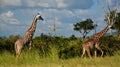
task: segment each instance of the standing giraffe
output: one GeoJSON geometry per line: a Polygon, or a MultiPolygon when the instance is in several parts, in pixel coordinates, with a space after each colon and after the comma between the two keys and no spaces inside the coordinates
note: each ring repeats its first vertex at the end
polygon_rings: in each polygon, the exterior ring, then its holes
{"type": "MultiPolygon", "coordinates": [[[[83,52],[81,57],[83,57],[86,51],[87,51],[88,56],[91,58],[90,49],[91,48],[95,47],[96,48],[102,53],[101,56],[102,57],[104,53],[102,49],[100,48],[99,43],[99,39],[111,28],[113,24],[111,25],[106,26],[103,30],[93,35],[93,37],[86,41],[83,45],[83,52]]],[[[95,54],[95,56],[96,56],[96,55],[95,54]]]]}
{"type": "Polygon", "coordinates": [[[31,49],[32,38],[35,32],[36,28],[37,20],[43,20],[43,19],[39,13],[38,12],[36,16],[35,16],[31,26],[26,32],[23,37],[19,39],[15,42],[15,46],[16,58],[18,58],[21,52],[23,46],[27,44],[29,44],[29,49],[31,49]]]}

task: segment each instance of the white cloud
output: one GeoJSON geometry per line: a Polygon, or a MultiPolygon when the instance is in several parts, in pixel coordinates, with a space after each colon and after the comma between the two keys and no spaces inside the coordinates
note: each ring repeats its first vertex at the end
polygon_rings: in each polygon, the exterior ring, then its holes
{"type": "Polygon", "coordinates": [[[6,7],[13,6],[21,6],[21,0],[0,0],[0,7],[5,7],[8,6],[6,7]]]}
{"type": "Polygon", "coordinates": [[[14,17],[14,13],[11,11],[6,12],[8,13],[4,13],[0,14],[0,19],[3,23],[14,24],[19,24],[19,20],[15,19],[14,17]]]}
{"type": "Polygon", "coordinates": [[[13,16],[13,12],[9,11],[6,13],[1,14],[2,17],[8,17],[9,18],[13,16]]]}
{"type": "Polygon", "coordinates": [[[7,25],[3,24],[0,24],[0,30],[5,30],[5,26],[7,25]]]}
{"type": "Polygon", "coordinates": [[[4,8],[5,7],[29,7],[27,8],[32,7],[47,8],[67,8],[70,9],[68,8],[72,9],[70,8],[75,9],[87,9],[91,7],[94,3],[93,4],[93,0],[70,0],[72,1],[66,0],[1,0],[0,3],[0,7],[4,8]]]}
{"type": "Polygon", "coordinates": [[[114,6],[118,3],[117,2],[116,0],[105,0],[107,4],[108,3],[109,4],[107,5],[114,6]]]}
{"type": "Polygon", "coordinates": [[[64,0],[56,0],[58,5],[57,4],[58,8],[66,8],[67,6],[68,5],[64,3],[64,0]]]}
{"type": "Polygon", "coordinates": [[[66,20],[71,20],[73,16],[74,17],[75,17],[74,13],[72,11],[64,9],[65,10],[52,9],[45,9],[40,12],[45,16],[43,17],[47,18],[45,20],[53,19],[51,20],[53,20],[56,16],[57,20],[61,21],[64,20],[68,21],[66,20]]]}
{"type": "Polygon", "coordinates": [[[74,12],[76,16],[81,18],[82,20],[90,18],[93,18],[90,16],[96,16],[95,13],[95,12],[87,10],[83,10],[80,9],[76,10],[74,12]]]}
{"type": "Polygon", "coordinates": [[[105,0],[106,6],[110,5],[109,6],[111,10],[113,9],[116,9],[117,8],[119,12],[120,2],[120,0],[105,0]]]}
{"type": "Polygon", "coordinates": [[[64,2],[67,6],[67,8],[74,9],[87,9],[91,8],[94,3],[93,0],[70,0],[72,1],[68,0],[64,0],[64,2]]]}
{"type": "Polygon", "coordinates": [[[117,4],[115,8],[117,8],[117,11],[120,12],[120,1],[118,2],[117,3],[117,4]]]}
{"type": "Polygon", "coordinates": [[[50,7],[51,6],[47,3],[38,3],[38,6],[44,7],[48,8],[46,7],[50,7]]]}
{"type": "Polygon", "coordinates": [[[120,5],[118,8],[118,12],[120,12],[120,5]]]}
{"type": "Polygon", "coordinates": [[[34,7],[45,8],[49,8],[47,7],[52,8],[50,7],[54,8],[53,7],[55,8],[57,5],[56,0],[21,0],[22,4],[21,6],[28,7],[34,7]]]}
{"type": "MultiPolygon", "coordinates": [[[[35,7],[36,6],[36,2],[33,0],[26,0],[25,3],[26,1],[25,5],[31,7],[35,7]]],[[[23,3],[22,2],[22,4],[23,4],[23,3]]]]}
{"type": "Polygon", "coordinates": [[[89,14],[89,11],[87,10],[75,10],[74,12],[79,15],[82,15],[89,14]]]}

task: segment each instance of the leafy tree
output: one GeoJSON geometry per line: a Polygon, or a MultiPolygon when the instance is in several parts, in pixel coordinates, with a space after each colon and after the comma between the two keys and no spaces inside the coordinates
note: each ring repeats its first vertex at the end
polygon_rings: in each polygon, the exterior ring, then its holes
{"type": "Polygon", "coordinates": [[[117,30],[119,36],[120,34],[120,13],[117,13],[116,21],[114,25],[113,24],[113,29],[117,30]]]}
{"type": "Polygon", "coordinates": [[[86,36],[90,31],[90,30],[94,29],[93,21],[91,19],[87,19],[84,21],[82,21],[78,23],[74,24],[74,29],[75,31],[79,31],[83,36],[84,39],[86,36]]]}
{"type": "Polygon", "coordinates": [[[71,40],[76,40],[78,38],[73,34],[68,38],[71,40]]]}

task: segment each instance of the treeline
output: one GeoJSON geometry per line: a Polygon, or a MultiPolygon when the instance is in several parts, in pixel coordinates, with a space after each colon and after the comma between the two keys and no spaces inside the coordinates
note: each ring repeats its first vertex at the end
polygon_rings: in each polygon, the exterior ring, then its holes
{"type": "MultiPolygon", "coordinates": [[[[42,34],[41,35],[34,38],[33,37],[32,50],[30,51],[35,51],[39,53],[40,57],[45,57],[49,56],[54,53],[57,54],[58,57],[62,59],[66,59],[76,57],[80,57],[82,53],[82,44],[88,39],[84,38],[80,38],[76,37],[73,35],[69,36],[71,37],[54,36],[42,34]]],[[[116,36],[105,36],[100,39],[101,48],[104,50],[105,54],[104,56],[109,56],[107,55],[112,56],[117,53],[119,56],[120,54],[120,38],[119,38],[116,36]]],[[[4,53],[5,51],[9,52],[13,54],[15,54],[14,48],[14,44],[17,39],[21,37],[19,35],[13,36],[15,35],[12,35],[8,37],[1,37],[0,40],[0,54],[4,53]]],[[[28,45],[25,45],[24,49],[23,47],[23,51],[29,50],[28,49],[28,45]]],[[[91,52],[92,56],[94,52],[93,53],[94,48],[93,50],[92,48],[91,52]]],[[[98,50],[98,56],[100,56],[100,52],[98,50]]]]}

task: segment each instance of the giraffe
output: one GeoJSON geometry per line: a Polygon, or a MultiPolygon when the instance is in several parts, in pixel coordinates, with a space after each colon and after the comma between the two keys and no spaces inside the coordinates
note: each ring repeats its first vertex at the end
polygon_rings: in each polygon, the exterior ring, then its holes
{"type": "Polygon", "coordinates": [[[31,26],[26,32],[23,37],[18,39],[15,43],[15,48],[16,58],[18,58],[24,45],[29,44],[29,49],[31,49],[32,38],[35,32],[36,28],[37,20],[44,20],[38,12],[37,14],[34,18],[31,26]]]}
{"type": "MultiPolygon", "coordinates": [[[[96,47],[94,48],[97,48],[101,53],[101,57],[103,57],[104,53],[102,49],[100,48],[99,43],[99,39],[111,28],[113,24],[112,25],[108,25],[101,31],[93,35],[93,37],[89,39],[84,43],[83,42],[82,48],[83,46],[83,52],[81,56],[82,58],[87,50],[88,57],[89,56],[91,59],[90,48],[96,47]]],[[[95,52],[96,54],[96,51],[95,52]]],[[[96,56],[96,55],[95,54],[95,56],[96,56]]]]}

